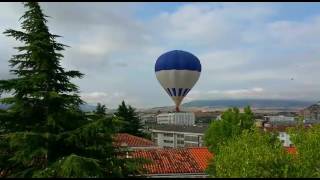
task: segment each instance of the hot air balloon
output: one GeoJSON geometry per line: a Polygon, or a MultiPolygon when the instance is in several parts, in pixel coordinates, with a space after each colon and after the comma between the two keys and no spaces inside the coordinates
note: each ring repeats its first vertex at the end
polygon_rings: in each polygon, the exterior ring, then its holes
{"type": "Polygon", "coordinates": [[[198,58],[192,54],[188,52],[180,50],[175,50],[164,53],[157,60],[155,66],[155,70],[156,76],[158,80],[164,89],[172,99],[176,106],[176,111],[179,112],[179,107],[182,101],[198,80],[200,76],[201,70],[201,64],[198,58]]]}

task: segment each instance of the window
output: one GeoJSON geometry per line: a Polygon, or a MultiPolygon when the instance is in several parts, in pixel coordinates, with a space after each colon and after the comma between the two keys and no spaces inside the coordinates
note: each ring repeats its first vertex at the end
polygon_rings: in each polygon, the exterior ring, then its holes
{"type": "Polygon", "coordinates": [[[184,138],[184,134],[177,134],[177,138],[184,138]]]}
{"type": "Polygon", "coordinates": [[[198,144],[196,143],[185,143],[185,147],[198,147],[198,144]]]}
{"type": "Polygon", "coordinates": [[[173,141],[169,140],[164,140],[164,143],[171,143],[172,145],[173,141]]]}
{"type": "Polygon", "coordinates": [[[153,137],[156,138],[157,138],[158,134],[156,133],[152,133],[153,137]]]}
{"type": "Polygon", "coordinates": [[[164,133],[164,136],[167,137],[173,137],[173,134],[171,133],[164,133]]]}
{"type": "Polygon", "coordinates": [[[198,141],[198,137],[196,136],[185,136],[185,141],[192,141],[197,142],[198,141]]]}
{"type": "Polygon", "coordinates": [[[177,144],[184,144],[184,141],[182,140],[177,140],[177,144]]]}

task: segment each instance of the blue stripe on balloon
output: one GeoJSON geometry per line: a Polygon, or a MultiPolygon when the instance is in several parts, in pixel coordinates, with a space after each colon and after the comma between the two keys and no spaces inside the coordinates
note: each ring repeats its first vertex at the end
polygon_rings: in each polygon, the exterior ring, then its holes
{"type": "Polygon", "coordinates": [[[178,96],[181,96],[182,90],[184,88],[179,88],[178,96]]]}
{"type": "Polygon", "coordinates": [[[189,93],[191,89],[189,88],[186,93],[185,96],[189,93]]]}
{"type": "Polygon", "coordinates": [[[172,94],[169,88],[167,88],[167,90],[170,95],[171,97],[172,95],[172,94]]]}
{"type": "Polygon", "coordinates": [[[188,88],[186,88],[183,93],[183,96],[185,96],[187,91],[188,91],[188,88]]]}
{"type": "Polygon", "coordinates": [[[176,96],[176,89],[174,88],[172,88],[173,92],[173,95],[176,96]]]}
{"type": "Polygon", "coordinates": [[[201,66],[200,62],[198,58],[192,54],[188,52],[179,50],[174,50],[163,54],[157,59],[155,66],[155,71],[168,70],[188,70],[201,72],[201,66]]]}

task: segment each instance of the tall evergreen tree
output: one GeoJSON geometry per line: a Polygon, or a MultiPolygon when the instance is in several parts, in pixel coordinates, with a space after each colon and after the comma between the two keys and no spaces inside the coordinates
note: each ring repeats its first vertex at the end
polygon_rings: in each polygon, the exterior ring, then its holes
{"type": "Polygon", "coordinates": [[[103,177],[122,176],[134,171],[132,166],[128,167],[125,160],[117,158],[116,149],[112,145],[112,139],[118,119],[110,119],[103,117],[90,122],[78,106],[83,102],[78,95],[78,87],[70,82],[70,78],[80,78],[84,75],[77,71],[67,71],[60,66],[60,61],[63,56],[60,52],[64,49],[65,45],[56,42],[57,35],[51,34],[46,25],[48,16],[44,15],[37,2],[23,3],[27,10],[22,17],[22,31],[8,29],[4,33],[22,42],[25,46],[15,47],[19,53],[10,59],[11,71],[16,77],[8,80],[0,80],[0,93],[12,93],[12,97],[1,99],[1,102],[11,105],[8,111],[0,113],[0,120],[1,126],[0,133],[0,177],[103,177]]]}
{"type": "Polygon", "coordinates": [[[24,46],[14,48],[18,50],[19,54],[13,56],[10,60],[11,71],[17,78],[0,81],[0,92],[12,92],[14,96],[2,99],[1,100],[2,103],[11,104],[9,116],[11,120],[7,122],[6,118],[0,118],[5,121],[7,131],[14,131],[29,130],[27,131],[57,132],[61,131],[68,127],[63,123],[69,123],[71,126],[76,124],[63,121],[59,112],[64,112],[71,109],[76,110],[82,102],[77,94],[78,90],[76,85],[72,84],[69,80],[76,77],[80,78],[84,75],[77,71],[65,71],[60,64],[60,60],[63,56],[60,51],[64,50],[65,45],[56,42],[55,38],[61,37],[50,33],[46,24],[46,15],[43,14],[37,2],[24,3],[28,9],[22,17],[22,28],[24,32],[11,29],[5,31],[4,33],[24,43],[24,46]]]}
{"type": "Polygon", "coordinates": [[[101,103],[98,103],[96,109],[95,113],[98,115],[103,115],[101,116],[106,115],[106,109],[107,109],[105,105],[101,105],[101,103]]]}
{"type": "Polygon", "coordinates": [[[122,102],[118,107],[117,111],[115,114],[116,116],[121,118],[123,123],[123,126],[120,132],[123,132],[138,136],[140,136],[144,137],[146,135],[140,130],[143,129],[143,125],[141,123],[135,110],[132,106],[128,105],[128,107],[123,100],[122,102]]]}

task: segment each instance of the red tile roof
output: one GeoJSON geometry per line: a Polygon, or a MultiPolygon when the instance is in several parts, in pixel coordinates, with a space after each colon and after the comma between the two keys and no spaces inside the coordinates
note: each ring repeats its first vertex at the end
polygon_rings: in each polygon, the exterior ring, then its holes
{"type": "Polygon", "coordinates": [[[297,151],[295,147],[286,147],[287,152],[290,154],[297,154],[297,151]]]}
{"type": "Polygon", "coordinates": [[[114,140],[114,145],[117,146],[137,147],[148,147],[155,146],[154,142],[153,142],[150,140],[143,138],[132,135],[125,133],[119,133],[115,135],[114,140]]]}
{"type": "Polygon", "coordinates": [[[165,149],[156,149],[142,150],[138,150],[132,153],[133,158],[143,158],[151,160],[151,163],[145,164],[144,167],[148,174],[165,174],[188,173],[204,173],[207,166],[208,162],[213,156],[206,147],[200,147],[195,148],[187,148],[165,149]]]}

